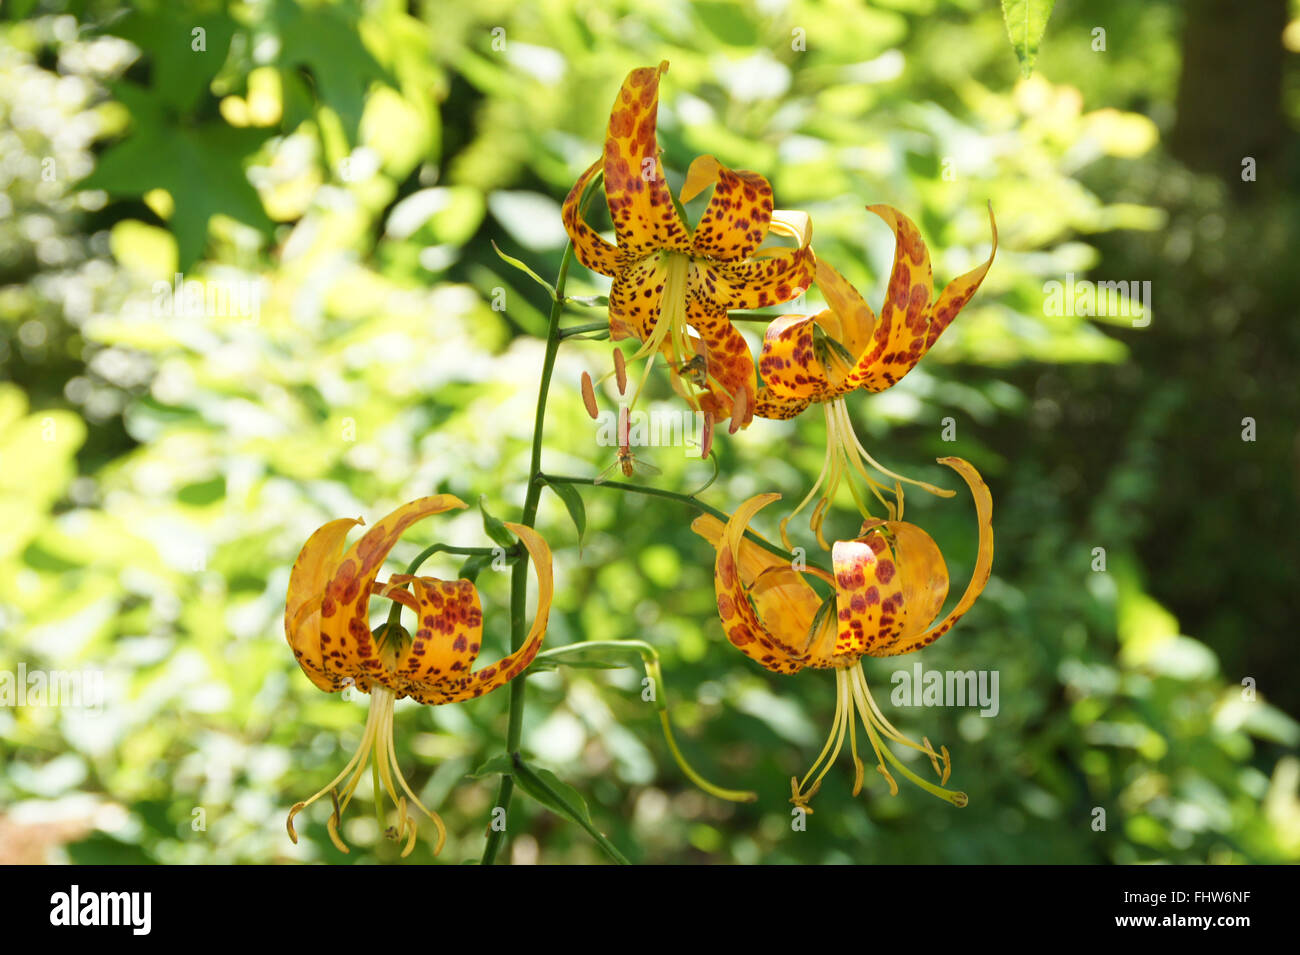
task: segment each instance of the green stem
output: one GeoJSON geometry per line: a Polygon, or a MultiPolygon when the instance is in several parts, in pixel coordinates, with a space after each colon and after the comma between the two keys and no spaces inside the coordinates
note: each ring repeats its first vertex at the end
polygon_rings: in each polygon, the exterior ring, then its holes
{"type": "MultiPolygon", "coordinates": [[[[559,323],[564,304],[564,291],[568,272],[574,256],[573,244],[569,243],[566,247],[555,285],[556,292],[551,308],[533,432],[528,485],[520,523],[530,528],[534,526],[543,483],[538,481],[541,471],[542,440],[549,389],[560,341],[559,323]]],[[[528,570],[528,560],[522,558],[513,566],[510,596],[511,653],[522,648],[526,632],[526,609],[528,570]]],[[[514,753],[519,749],[524,715],[526,682],[523,675],[510,682],[506,752],[514,753]]],[[[501,808],[507,817],[514,790],[514,776],[502,775],[495,806],[501,808]]],[[[485,865],[493,864],[500,849],[505,829],[490,831],[481,861],[485,865]]]]}
{"type": "MultiPolygon", "coordinates": [[[[602,481],[597,485],[595,478],[584,478],[543,473],[537,476],[540,483],[555,483],[577,485],[587,485],[604,488],[609,488],[672,500],[688,505],[713,516],[724,523],[730,521],[730,515],[703,502],[694,496],[655,487],[615,481],[602,481]]],[[[771,553],[793,563],[800,560],[807,566],[814,566],[826,572],[827,569],[772,544],[753,532],[746,529],[744,537],[771,553]]]]}

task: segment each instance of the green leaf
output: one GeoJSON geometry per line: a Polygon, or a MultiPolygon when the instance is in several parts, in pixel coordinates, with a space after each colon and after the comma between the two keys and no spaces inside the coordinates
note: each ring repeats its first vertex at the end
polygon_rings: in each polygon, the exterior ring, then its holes
{"type": "Polygon", "coordinates": [[[612,859],[621,864],[629,864],[625,856],[596,828],[585,800],[575,788],[562,781],[550,771],[530,766],[517,753],[512,755],[501,754],[491,758],[472,773],[471,778],[482,778],[498,775],[511,775],[519,788],[556,815],[575,823],[585,830],[612,859]]]}
{"type": "Polygon", "coordinates": [[[472,582],[476,581],[479,573],[494,560],[490,555],[471,555],[462,565],[459,571],[459,578],[472,582]]]}
{"type": "Polygon", "coordinates": [[[522,261],[506,254],[498,247],[493,239],[490,244],[496,253],[503,261],[527,275],[540,285],[547,290],[553,301],[556,297],[556,289],[522,261]]]}
{"type": "Polygon", "coordinates": [[[504,523],[488,512],[484,502],[485,498],[481,496],[479,502],[479,507],[482,515],[485,532],[494,542],[503,547],[508,548],[515,546],[515,536],[505,527],[504,523]]]}
{"type": "Polygon", "coordinates": [[[513,762],[508,754],[503,753],[493,757],[469,774],[470,778],[479,779],[497,775],[513,775],[514,767],[513,762]]]}
{"type": "Polygon", "coordinates": [[[176,494],[178,501],[187,505],[199,507],[210,505],[224,499],[226,492],[226,480],[224,475],[219,475],[209,480],[192,483],[180,488],[176,494]]]}
{"type": "Polygon", "coordinates": [[[588,806],[578,790],[561,780],[548,770],[529,767],[537,779],[524,772],[515,773],[516,785],[554,813],[570,820],[586,828],[593,825],[588,806]],[[545,785],[538,785],[538,779],[545,785]]]}
{"type": "Polygon", "coordinates": [[[222,213],[270,234],[272,225],[244,170],[244,163],[273,131],[253,128],[237,129],[219,121],[179,127],[167,116],[165,105],[151,92],[128,82],[114,85],[114,95],[131,113],[134,126],[130,135],[102,155],[95,169],[81,184],[82,189],[102,189],[116,197],[139,197],[156,188],[166,189],[176,204],[169,225],[177,240],[179,269],[184,271],[202,256],[206,245],[209,220],[222,213]]]}
{"type": "Polygon", "coordinates": [[[274,16],[281,44],[278,62],[290,73],[301,69],[309,72],[317,100],[338,115],[350,143],[356,142],[367,93],[372,82],[381,82],[393,88],[397,85],[362,42],[358,24],[360,13],[353,4],[338,7],[316,3],[307,8],[291,0],[276,0],[274,16]]]}
{"type": "Polygon", "coordinates": [[[1002,10],[1010,41],[1020,63],[1022,76],[1028,77],[1032,73],[1041,40],[1056,0],[1002,0],[1002,10]]]}
{"type": "Polygon", "coordinates": [[[554,491],[564,504],[577,530],[579,549],[580,554],[586,526],[586,517],[585,506],[580,494],[573,485],[565,483],[548,483],[549,487],[554,491]]]}
{"type": "Polygon", "coordinates": [[[109,32],[128,40],[145,51],[151,66],[151,86],[157,95],[180,114],[190,114],[226,60],[235,29],[235,22],[223,14],[177,16],[175,11],[164,9],[157,13],[135,12],[113,25],[109,32]]]}

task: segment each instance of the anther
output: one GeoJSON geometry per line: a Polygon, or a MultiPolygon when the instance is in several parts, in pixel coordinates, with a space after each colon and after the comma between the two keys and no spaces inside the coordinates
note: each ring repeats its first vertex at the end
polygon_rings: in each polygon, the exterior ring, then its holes
{"type": "Polygon", "coordinates": [[[590,374],[584,371],[582,374],[581,383],[582,396],[584,404],[588,413],[593,420],[597,420],[599,416],[599,411],[592,381],[590,374]]]}
{"type": "Polygon", "coordinates": [[[621,349],[615,348],[613,355],[616,376],[618,389],[620,396],[625,394],[627,383],[627,377],[625,360],[621,349]]]}

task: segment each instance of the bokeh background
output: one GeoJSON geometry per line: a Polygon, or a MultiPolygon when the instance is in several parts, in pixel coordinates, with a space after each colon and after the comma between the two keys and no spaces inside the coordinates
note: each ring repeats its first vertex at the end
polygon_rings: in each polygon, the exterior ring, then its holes
{"type": "MultiPolygon", "coordinates": [[[[770,177],[780,206],[813,214],[816,247],[879,304],[893,249],[889,231],[862,207],[887,201],[919,222],[942,283],[986,256],[991,199],[1003,242],[984,288],[922,365],[888,393],[851,399],[859,435],[886,465],[948,483],[933,458],[958,453],[982,469],[996,497],[997,562],[985,596],[955,631],[914,659],[867,662],[878,701],[903,730],[948,745],[970,807],[958,811],[907,785],[892,799],[879,779],[854,800],[847,756],[826,779],[806,832],[792,832],[788,780],[816,755],[834,708],[829,674],[770,675],[724,643],[711,597],[712,550],[689,531],[689,509],[602,489],[583,489],[590,523],[582,551],[559,499],[544,496],[540,524],[556,551],[558,593],[549,642],[640,637],[659,648],[681,745],[708,777],[761,794],[753,805],[724,804],[693,789],[669,758],[634,659],[625,670],[560,669],[531,678],[524,750],[583,794],[598,825],[636,862],[1289,862],[1300,858],[1300,688],[1295,661],[1300,202],[1300,5],[1279,0],[1059,0],[1029,78],[1023,77],[996,0],[391,2],[7,0],[0,23],[0,668],[102,671],[103,707],[0,707],[0,862],[396,862],[362,796],[343,829],[353,854],[334,851],[315,808],[300,820],[301,845],[287,841],[284,813],[339,771],[360,735],[365,700],[325,696],[296,669],[280,626],[288,569],[306,535],[333,516],[378,517],[408,498],[443,490],[518,516],[548,301],[544,292],[493,255],[491,240],[551,277],[564,249],[558,201],[600,151],[609,106],[626,71],[668,59],[659,135],[671,181],[701,152],[770,177]],[[919,659],[927,669],[997,670],[1001,711],[892,707],[889,674],[919,659]],[[1151,282],[1150,322],[1049,314],[1043,284],[1075,278],[1151,282]],[[161,308],[153,285],[177,274],[211,283],[256,283],[256,314],[161,308]]],[[[506,693],[454,707],[398,706],[398,750],[409,777],[449,824],[446,863],[478,858],[497,783],[470,775],[503,745],[506,693]]],[[[762,489],[801,495],[821,464],[824,425],[816,414],[718,440],[723,475],[704,497],[725,510],[762,489]]],[[[607,343],[564,345],[547,427],[546,468],[591,475],[610,462],[578,400],[580,372],[608,368],[607,343]]],[[[587,835],[518,794],[505,856],[516,862],[600,861],[587,835]]],[[[914,493],[907,509],[942,545],[959,589],[973,561],[973,516],[966,498],[931,502],[914,493]]],[[[483,572],[487,660],[505,651],[507,574],[483,572]]],[[[394,554],[402,562],[431,540],[486,544],[473,514],[413,531],[394,554]]],[[[665,486],[688,492],[711,472],[676,449],[649,450],[665,486]]],[[[602,280],[575,266],[569,291],[599,295],[602,280]]],[[[565,323],[599,321],[601,312],[574,307],[565,323]]],[[[846,499],[831,524],[856,530],[846,499]]],[[[651,397],[677,408],[661,376],[651,397]]],[[[409,861],[432,862],[426,838],[409,861]]]]}

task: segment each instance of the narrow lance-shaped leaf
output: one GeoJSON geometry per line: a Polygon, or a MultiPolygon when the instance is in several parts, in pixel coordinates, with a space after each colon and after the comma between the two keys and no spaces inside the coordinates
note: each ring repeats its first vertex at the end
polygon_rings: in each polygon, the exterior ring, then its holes
{"type": "Polygon", "coordinates": [[[485,532],[494,542],[503,547],[507,548],[514,547],[515,539],[503,522],[488,512],[484,502],[484,498],[480,497],[479,505],[483,520],[485,532]]]}
{"type": "Polygon", "coordinates": [[[576,528],[580,552],[583,538],[585,533],[586,521],[585,505],[579,492],[572,485],[563,483],[552,483],[547,485],[554,491],[564,504],[576,528]]]}

